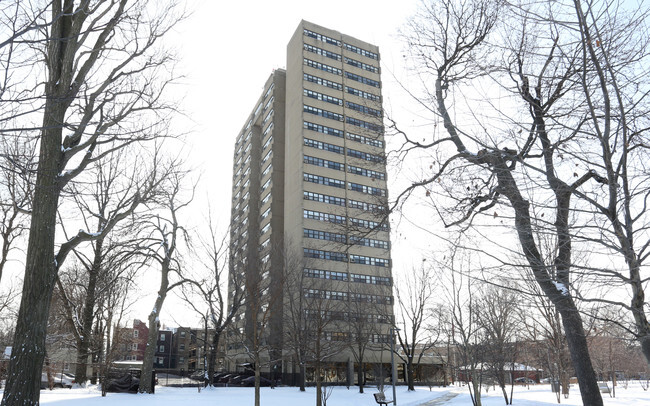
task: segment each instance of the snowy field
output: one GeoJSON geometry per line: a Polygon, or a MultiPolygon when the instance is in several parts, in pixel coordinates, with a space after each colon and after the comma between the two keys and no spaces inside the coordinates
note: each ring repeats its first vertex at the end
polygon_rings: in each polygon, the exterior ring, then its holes
{"type": "MultiPolygon", "coordinates": [[[[177,388],[157,387],[155,395],[109,393],[104,399],[97,387],[92,386],[87,388],[45,390],[41,392],[41,405],[84,406],[108,405],[131,406],[162,406],[183,405],[198,406],[231,405],[242,406],[253,405],[253,388],[222,388],[204,389],[199,393],[196,388],[177,388]]],[[[414,392],[407,392],[405,387],[397,387],[398,406],[441,405],[472,405],[466,387],[432,388],[420,387],[414,392]],[[438,398],[440,402],[427,403],[438,398]]],[[[315,388],[310,388],[301,393],[296,387],[273,389],[261,388],[261,406],[272,406],[315,405],[315,388]]],[[[550,391],[550,385],[532,385],[529,389],[524,386],[515,387],[514,405],[529,406],[542,406],[557,405],[556,396],[550,391]]],[[[366,393],[359,394],[357,388],[336,387],[327,402],[327,406],[351,406],[376,405],[372,393],[376,392],[375,387],[366,388],[366,393]]],[[[605,406],[623,406],[650,405],[650,391],[644,391],[638,383],[630,383],[627,390],[619,386],[616,391],[616,398],[612,398],[607,394],[603,394],[605,406]]],[[[500,392],[491,389],[483,398],[483,406],[499,406],[505,404],[500,392]]],[[[573,385],[568,399],[561,398],[562,405],[581,405],[578,389],[573,385]]],[[[387,387],[387,398],[392,396],[391,388],[387,387]]]]}

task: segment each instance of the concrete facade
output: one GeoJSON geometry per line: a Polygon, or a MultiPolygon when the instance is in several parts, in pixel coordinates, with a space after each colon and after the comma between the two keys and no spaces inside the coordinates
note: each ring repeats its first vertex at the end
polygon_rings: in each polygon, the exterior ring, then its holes
{"type": "Polygon", "coordinates": [[[267,370],[296,373],[296,362],[309,363],[308,359],[296,361],[295,330],[306,330],[304,340],[314,340],[314,318],[321,318],[320,335],[330,350],[329,360],[350,379],[355,357],[354,339],[363,336],[370,342],[365,362],[385,362],[391,354],[381,350],[389,340],[388,331],[393,322],[393,304],[389,230],[387,216],[387,192],[379,50],[376,46],[303,20],[287,45],[287,70],[276,70],[269,78],[259,99],[237,138],[234,155],[231,230],[231,251],[230,292],[236,283],[242,288],[253,285],[258,287],[262,305],[256,307],[246,306],[228,337],[227,353],[234,366],[247,360],[246,342],[262,320],[266,325],[262,344],[268,347],[267,370]],[[365,322],[366,336],[358,329],[361,319],[365,322]],[[318,301],[320,310],[310,309],[318,301]],[[330,319],[323,324],[324,314],[330,319]],[[296,311],[296,302],[303,306],[296,311]],[[329,345],[338,342],[340,348],[329,345]]]}

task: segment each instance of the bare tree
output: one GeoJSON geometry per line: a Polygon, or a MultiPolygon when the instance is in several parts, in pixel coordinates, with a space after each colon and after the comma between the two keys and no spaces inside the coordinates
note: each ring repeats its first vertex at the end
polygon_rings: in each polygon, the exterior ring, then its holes
{"type": "Polygon", "coordinates": [[[396,316],[397,323],[402,326],[397,330],[397,338],[401,352],[396,353],[406,365],[405,378],[409,391],[415,390],[414,385],[415,371],[425,353],[435,347],[439,336],[433,335],[435,331],[429,323],[432,318],[432,304],[434,292],[434,270],[423,263],[420,269],[415,270],[409,275],[412,279],[405,280],[401,285],[397,284],[395,288],[397,298],[398,312],[396,316]]]}
{"type": "Polygon", "coordinates": [[[162,193],[157,202],[162,213],[158,213],[143,217],[139,225],[141,232],[145,234],[144,241],[138,244],[142,255],[159,267],[160,275],[160,283],[157,296],[153,307],[148,317],[148,326],[149,330],[144,355],[139,389],[139,393],[153,393],[152,378],[152,372],[155,355],[160,324],[160,316],[167,294],[174,288],[188,281],[182,274],[182,265],[179,259],[179,245],[188,242],[188,234],[180,223],[178,215],[181,210],[188,207],[193,199],[193,193],[188,197],[183,196],[183,180],[188,174],[184,172],[177,172],[166,184],[166,191],[162,193]],[[172,281],[173,274],[177,276],[176,281],[172,281]]]}
{"type": "MultiPolygon", "coordinates": [[[[71,250],[81,243],[107,234],[117,221],[108,222],[100,233],[80,232],[63,243],[55,253],[57,212],[62,190],[92,163],[101,160],[115,150],[163,137],[172,106],[166,104],[163,97],[166,86],[172,79],[165,68],[173,61],[168,53],[157,49],[158,41],[178,19],[173,5],[159,6],[151,14],[146,1],[131,4],[126,0],[116,1],[76,2],[72,0],[56,0],[47,4],[46,30],[33,31],[40,36],[34,44],[43,57],[44,82],[33,87],[42,92],[41,124],[30,132],[38,133],[40,142],[25,266],[23,293],[17,321],[14,348],[9,364],[9,373],[2,404],[38,404],[41,368],[43,360],[48,311],[58,270],[71,250]]],[[[134,210],[141,198],[137,193],[129,209],[134,210]]],[[[19,127],[26,132],[28,126],[19,127]]]]}
{"type": "MultiPolygon", "coordinates": [[[[221,340],[238,313],[243,303],[244,295],[243,285],[234,279],[229,303],[227,299],[224,284],[227,280],[227,276],[230,254],[226,239],[219,239],[211,215],[208,219],[209,235],[208,240],[202,240],[203,249],[201,255],[207,257],[202,262],[204,272],[199,275],[189,278],[187,284],[183,285],[181,294],[190,307],[203,318],[206,326],[206,338],[210,328],[212,333],[208,340],[211,350],[207,352],[208,356],[206,368],[208,383],[213,385],[216,362],[216,357],[221,340]]],[[[237,275],[232,275],[231,278],[237,278],[237,275]]]]}
{"type": "MultiPolygon", "coordinates": [[[[509,7],[506,3],[480,0],[469,2],[439,2],[426,7],[423,18],[413,20],[409,44],[423,72],[423,83],[433,84],[419,102],[442,120],[446,134],[429,141],[419,142],[406,136],[403,153],[434,148],[442,158],[432,166],[433,175],[415,183],[400,197],[405,197],[418,187],[429,186],[445,181],[445,196],[456,202],[455,217],[445,219],[447,225],[473,225],[482,220],[489,222],[488,211],[501,219],[510,216],[520,251],[542,292],[560,313],[583,402],[592,405],[602,405],[602,400],[588,352],[583,323],[574,298],[579,294],[572,284],[572,245],[581,227],[571,223],[573,213],[585,225],[591,220],[578,215],[586,203],[572,198],[590,194],[588,188],[612,183],[594,169],[598,164],[589,158],[594,149],[586,148],[590,135],[583,108],[591,103],[590,88],[602,79],[585,61],[598,58],[588,50],[593,42],[585,31],[601,24],[614,23],[614,16],[599,12],[599,20],[586,24],[580,4],[525,5],[509,7]],[[506,113],[488,96],[485,105],[495,115],[469,108],[464,125],[455,119],[458,104],[451,105],[451,98],[467,88],[466,99],[470,99],[471,88],[488,78],[493,79],[492,88],[507,93],[516,107],[506,113]],[[540,230],[553,237],[557,255],[549,261],[542,253],[535,234],[540,230]],[[491,38],[503,40],[502,52],[495,52],[491,38]],[[497,24],[504,29],[501,35],[494,32],[497,24]],[[544,219],[543,214],[550,214],[551,220],[544,219]],[[499,21],[499,12],[506,17],[499,21]],[[577,159],[565,161],[570,156],[577,159]]],[[[466,105],[481,104],[476,100],[467,100],[466,105]]]]}

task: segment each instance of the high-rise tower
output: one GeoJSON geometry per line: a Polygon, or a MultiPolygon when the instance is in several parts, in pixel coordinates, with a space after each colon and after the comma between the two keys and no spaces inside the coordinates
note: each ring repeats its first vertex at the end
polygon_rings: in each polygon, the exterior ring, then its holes
{"type": "Polygon", "coordinates": [[[380,362],[379,354],[368,360],[373,349],[386,343],[392,320],[392,284],[388,222],[386,216],[387,196],[379,54],[376,46],[302,20],[287,48],[287,70],[276,70],[267,81],[263,93],[239,135],[235,147],[231,231],[232,245],[231,282],[248,289],[255,298],[244,307],[236,329],[244,338],[237,340],[237,334],[229,334],[229,353],[239,362],[250,358],[250,343],[245,342],[261,327],[264,331],[257,343],[268,347],[269,368],[288,373],[296,372],[295,363],[310,365],[318,356],[306,346],[322,339],[321,349],[326,347],[329,365],[344,370],[337,375],[350,381],[359,342],[368,342],[365,362],[380,362]],[[299,355],[296,341],[305,341],[299,355]]]}

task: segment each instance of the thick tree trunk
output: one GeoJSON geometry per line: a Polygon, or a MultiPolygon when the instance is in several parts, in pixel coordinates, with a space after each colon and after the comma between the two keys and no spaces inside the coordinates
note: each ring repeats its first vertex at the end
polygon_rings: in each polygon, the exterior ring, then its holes
{"type": "Polygon", "coordinates": [[[360,355],[358,365],[357,376],[359,388],[359,393],[364,393],[364,366],[363,359],[360,355]]]}
{"type": "MultiPolygon", "coordinates": [[[[12,354],[9,363],[7,380],[2,401],[3,406],[30,406],[39,404],[41,372],[45,355],[45,342],[50,304],[58,270],[54,253],[56,216],[60,194],[60,187],[58,177],[62,155],[61,148],[63,123],[68,102],[63,99],[71,78],[63,78],[59,84],[55,84],[60,77],[60,66],[63,62],[67,42],[67,38],[51,42],[48,46],[48,61],[57,67],[52,67],[46,88],[46,94],[50,96],[46,101],[40,143],[39,160],[34,191],[31,221],[26,257],[24,279],[21,300],[15,331],[12,354]]],[[[66,18],[61,18],[52,25],[52,36],[59,39],[66,36],[55,34],[69,28],[70,21],[66,18]]]]}

